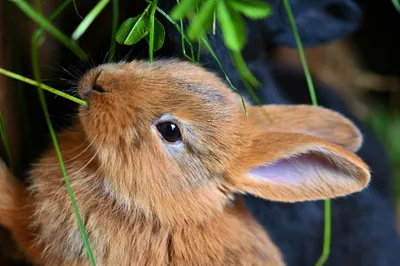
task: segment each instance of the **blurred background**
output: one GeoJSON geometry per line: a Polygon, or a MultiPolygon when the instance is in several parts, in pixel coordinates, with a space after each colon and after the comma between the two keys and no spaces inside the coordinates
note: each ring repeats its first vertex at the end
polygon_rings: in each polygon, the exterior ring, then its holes
{"type": "MultiPolygon", "coordinates": [[[[384,192],[395,215],[398,234],[400,230],[400,41],[399,37],[400,15],[391,1],[358,0],[354,1],[290,1],[299,24],[300,34],[304,39],[306,56],[314,81],[328,88],[343,101],[350,113],[367,128],[380,147],[384,150],[384,157],[373,149],[369,149],[369,158],[385,168],[387,174],[378,178],[384,178],[388,189],[384,192]],[[320,25],[311,25],[306,23],[308,18],[318,17],[322,11],[325,15],[320,25]],[[343,2],[351,2],[357,6],[357,11],[347,13],[343,8],[343,2]]],[[[0,108],[4,121],[11,150],[16,175],[24,181],[30,164],[35,161],[45,148],[51,147],[48,132],[38,98],[36,88],[0,75],[0,108]]],[[[69,50],[48,34],[40,49],[40,69],[42,73],[43,82],[58,89],[69,92],[81,74],[92,66],[104,62],[110,45],[112,13],[112,8],[110,3],[101,13],[81,38],[80,43],[90,56],[89,62],[82,62],[69,50]]],[[[0,67],[33,79],[31,61],[31,36],[37,25],[29,18],[11,1],[0,0],[0,67]]],[[[266,54],[268,64],[280,66],[303,75],[302,68],[297,48],[276,32],[281,33],[275,16],[282,15],[281,9],[277,8],[273,17],[266,19],[265,38],[272,40],[261,47],[262,43],[251,43],[266,54]]],[[[56,130],[61,130],[73,123],[76,104],[46,92],[46,97],[53,124],[56,130]]],[[[72,3],[52,22],[69,37],[82,19],[80,15],[85,16],[97,2],[93,0],[76,1],[79,16],[72,3]]],[[[15,247],[7,231],[2,229],[0,233],[0,265],[9,265],[20,260],[21,256],[15,247]]],[[[141,42],[134,46],[117,46],[116,60],[139,58],[147,58],[147,43],[141,42]]],[[[126,19],[142,12],[147,2],[138,1],[119,1],[119,25],[126,19]]],[[[45,0],[39,1],[29,0],[31,6],[40,6],[42,13],[47,17],[64,0],[45,0]]],[[[169,36],[167,31],[166,43],[156,56],[175,56],[180,50],[175,39],[169,36]]],[[[296,92],[296,84],[292,82],[291,98],[307,97],[307,94],[296,92]]],[[[254,36],[264,35],[264,31],[253,30],[249,38],[249,44],[254,36]]],[[[7,158],[3,144],[0,141],[0,157],[7,158]]],[[[279,7],[280,1],[269,1],[273,7],[279,7]]]]}

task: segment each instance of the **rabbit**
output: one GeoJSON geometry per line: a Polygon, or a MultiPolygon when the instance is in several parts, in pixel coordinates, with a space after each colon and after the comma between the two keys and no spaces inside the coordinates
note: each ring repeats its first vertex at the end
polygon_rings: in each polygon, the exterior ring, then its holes
{"type": "MultiPolygon", "coordinates": [[[[362,134],[352,122],[340,114],[325,108],[305,105],[275,105],[253,106],[234,92],[215,74],[198,65],[174,59],[161,59],[151,63],[137,60],[126,62],[104,64],[90,70],[79,80],[78,93],[89,105],[79,107],[78,120],[72,127],[58,135],[59,145],[80,214],[82,218],[97,265],[286,265],[282,255],[265,230],[249,213],[243,201],[243,194],[250,194],[267,200],[291,203],[341,197],[364,190],[370,182],[369,166],[354,153],[362,144],[362,134]]],[[[0,224],[9,229],[28,258],[35,264],[48,265],[89,265],[88,259],[54,149],[49,147],[29,172],[29,185],[25,186],[14,178],[3,163],[0,164],[0,224]]]]}

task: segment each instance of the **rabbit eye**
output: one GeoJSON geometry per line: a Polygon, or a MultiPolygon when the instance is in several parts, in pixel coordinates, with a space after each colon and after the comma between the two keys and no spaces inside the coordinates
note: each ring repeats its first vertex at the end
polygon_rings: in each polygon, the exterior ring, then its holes
{"type": "Polygon", "coordinates": [[[166,141],[171,142],[176,142],[180,140],[181,140],[181,133],[179,128],[175,123],[171,122],[163,122],[156,125],[157,129],[166,141]]]}

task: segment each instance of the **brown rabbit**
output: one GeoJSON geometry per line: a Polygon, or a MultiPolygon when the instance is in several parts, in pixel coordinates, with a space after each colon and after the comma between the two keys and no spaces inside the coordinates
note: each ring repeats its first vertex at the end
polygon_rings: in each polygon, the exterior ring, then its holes
{"type": "MultiPolygon", "coordinates": [[[[88,107],[80,107],[78,124],[58,136],[63,157],[80,213],[84,222],[97,265],[285,265],[283,258],[264,230],[246,210],[240,194],[249,193],[269,200],[292,202],[339,197],[362,190],[370,181],[369,168],[354,152],[360,147],[362,140],[360,132],[350,121],[338,114],[326,109],[308,106],[263,106],[272,121],[267,119],[260,107],[247,106],[248,114],[247,118],[240,97],[234,93],[216,76],[193,64],[172,60],[161,60],[151,63],[138,61],[102,65],[88,72],[79,83],[79,95],[88,102],[88,107]]],[[[0,223],[9,228],[28,257],[37,264],[52,265],[89,265],[88,260],[62,176],[54,149],[50,147],[31,171],[31,185],[27,188],[18,183],[6,170],[4,165],[0,166],[0,223]]]]}

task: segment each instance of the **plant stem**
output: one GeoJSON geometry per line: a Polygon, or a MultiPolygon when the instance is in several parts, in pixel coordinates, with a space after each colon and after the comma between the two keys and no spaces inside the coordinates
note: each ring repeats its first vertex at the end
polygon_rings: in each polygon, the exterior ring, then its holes
{"type": "Polygon", "coordinates": [[[41,88],[50,92],[57,95],[72,101],[81,105],[87,106],[86,102],[80,99],[66,93],[65,93],[53,88],[42,83],[38,83],[37,81],[27,78],[23,76],[6,70],[2,68],[0,68],[0,74],[2,74],[9,77],[26,83],[32,85],[36,86],[40,86],[41,88]]]}

